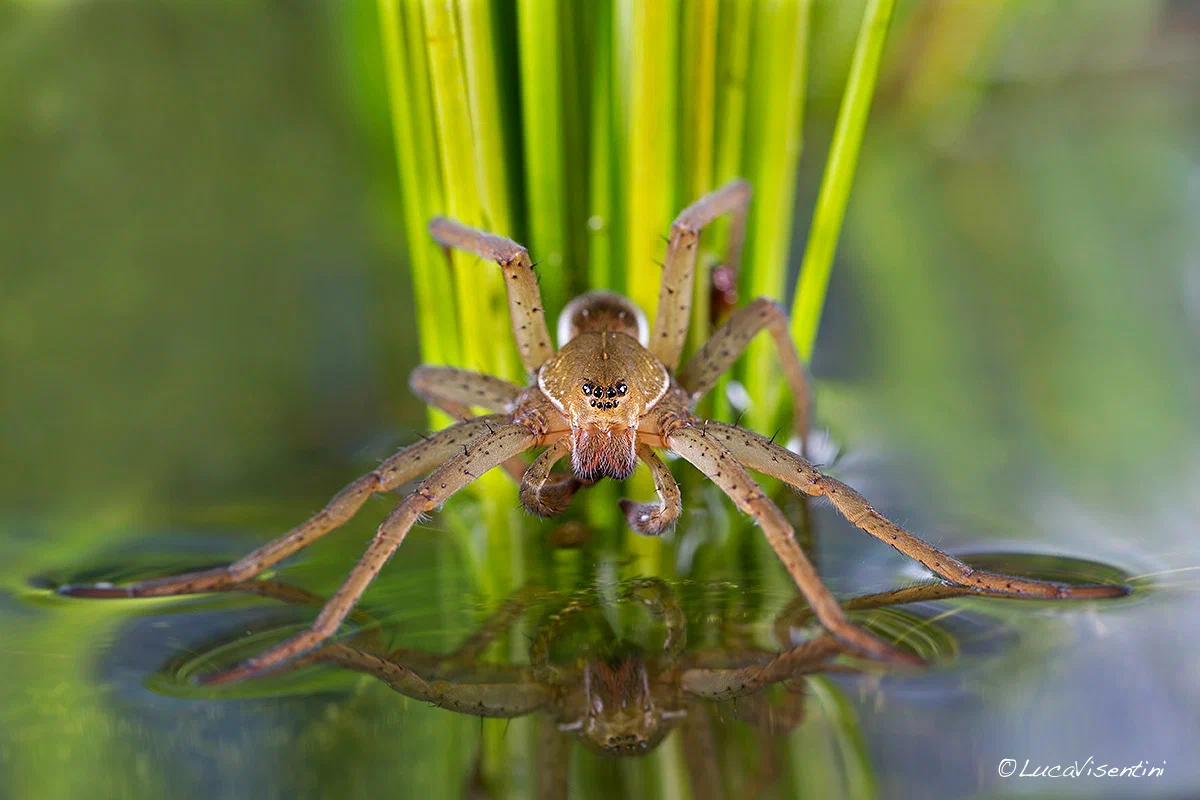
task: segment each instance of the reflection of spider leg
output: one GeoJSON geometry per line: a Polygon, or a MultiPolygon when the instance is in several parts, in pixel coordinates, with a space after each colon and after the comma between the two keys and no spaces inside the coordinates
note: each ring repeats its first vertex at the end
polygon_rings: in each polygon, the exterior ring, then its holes
{"type": "Polygon", "coordinates": [[[500,265],[505,280],[513,334],[524,366],[532,375],[553,353],[536,276],[526,249],[504,237],[480,231],[453,220],[438,217],[430,221],[429,230],[434,239],[448,248],[454,247],[494,261],[500,265]]]}
{"type": "MultiPolygon", "coordinates": [[[[761,692],[730,701],[728,714],[754,727],[763,734],[774,737],[784,734],[798,726],[804,720],[806,705],[806,683],[801,676],[779,682],[780,693],[776,698],[768,692],[761,692]]],[[[825,672],[828,664],[817,664],[813,671],[825,672]]]]}
{"type": "Polygon", "coordinates": [[[697,800],[719,800],[725,797],[720,770],[721,759],[708,707],[697,703],[691,703],[680,725],[680,734],[683,739],[683,750],[692,796],[697,800]]]}
{"type": "Polygon", "coordinates": [[[538,723],[537,772],[537,799],[542,800],[564,800],[568,797],[570,752],[570,741],[558,728],[553,718],[549,715],[539,715],[538,723]]]}
{"type": "MultiPolygon", "coordinates": [[[[969,587],[947,584],[938,582],[922,584],[855,598],[844,601],[841,606],[847,611],[856,611],[968,596],[978,596],[979,592],[969,587]]],[[[774,623],[774,632],[777,642],[786,647],[791,645],[791,629],[803,627],[814,615],[803,597],[798,597],[786,604],[776,617],[774,623]]]]}
{"type": "Polygon", "coordinates": [[[686,340],[693,298],[694,275],[700,231],[707,225],[728,212],[733,217],[729,241],[728,265],[736,271],[744,239],[745,221],[751,194],[750,184],[742,180],[735,180],[696,201],[681,212],[673,223],[667,247],[656,315],[649,347],[650,351],[672,371],[677,366],[686,340]]]}
{"type": "Polygon", "coordinates": [[[776,301],[764,297],[757,299],[734,313],[691,358],[677,376],[678,383],[688,392],[693,406],[714,387],[759,332],[767,330],[775,341],[784,376],[792,395],[793,410],[792,431],[804,442],[808,433],[810,410],[810,390],[806,371],[790,335],[787,315],[776,301]]]}
{"type": "Polygon", "coordinates": [[[520,500],[527,510],[541,517],[557,516],[566,510],[578,489],[587,484],[572,474],[552,473],[553,466],[571,451],[571,441],[565,436],[545,450],[529,467],[520,481],[520,500]]]}
{"type": "Polygon", "coordinates": [[[846,652],[846,647],[830,634],[807,641],[778,655],[765,662],[730,668],[696,667],[683,670],[680,676],[680,688],[691,695],[708,700],[725,700],[744,697],[755,693],[772,684],[782,682],[815,671],[827,671],[829,660],[846,652]]]}
{"type": "Polygon", "coordinates": [[[708,423],[708,438],[721,441],[736,458],[749,468],[777,478],[810,495],[827,497],[844,517],[854,525],[917,561],[944,579],[985,593],[1009,596],[1058,599],[1067,598],[1098,598],[1124,596],[1128,588],[1117,585],[1070,585],[1004,575],[976,569],[920,539],[881,515],[853,488],[821,473],[808,461],[756,434],[734,426],[718,423],[708,423]]]}
{"type": "MultiPolygon", "coordinates": [[[[223,587],[219,587],[219,591],[243,593],[274,599],[288,604],[320,609],[327,602],[327,598],[297,586],[272,580],[255,580],[223,587]]],[[[383,645],[379,640],[380,628],[379,622],[365,611],[355,608],[347,618],[358,626],[361,631],[352,640],[355,647],[366,650],[376,651],[382,649],[383,645]]]]}
{"type": "Polygon", "coordinates": [[[665,630],[664,652],[672,661],[682,653],[686,645],[687,620],[676,596],[667,583],[659,578],[649,577],[635,580],[628,587],[626,597],[641,601],[662,619],[665,630]]]}
{"type": "Polygon", "coordinates": [[[650,470],[659,502],[640,503],[627,499],[621,500],[620,505],[631,528],[636,532],[648,535],[658,535],[676,523],[682,512],[682,505],[680,489],[666,464],[661,460],[651,447],[643,443],[637,443],[637,455],[650,470]]]}
{"type": "Polygon", "coordinates": [[[533,600],[542,590],[527,585],[515,592],[482,623],[471,636],[460,645],[448,659],[452,661],[465,663],[477,660],[490,645],[500,637],[508,633],[517,622],[533,600]]]}
{"type": "Polygon", "coordinates": [[[210,683],[244,679],[274,668],[322,643],[335,633],[338,627],[370,583],[402,542],[410,529],[423,514],[438,507],[453,494],[493,467],[533,446],[536,440],[535,434],[522,425],[499,424],[487,435],[476,438],[460,453],[445,463],[427,478],[386,517],[361,560],[317,617],[310,629],[229,671],[208,678],[210,683]]]}
{"type": "Polygon", "coordinates": [[[595,598],[590,596],[575,597],[565,606],[539,620],[530,646],[529,655],[530,664],[536,679],[543,684],[557,686],[564,684],[571,668],[555,664],[550,661],[551,650],[555,642],[559,639],[572,623],[586,615],[594,619],[598,625],[612,632],[601,611],[595,604],[595,598]]]}
{"type": "Polygon", "coordinates": [[[850,622],[831,592],[825,587],[815,569],[794,538],[793,529],[780,510],[750,477],[726,447],[711,434],[698,427],[682,427],[667,435],[668,446],[698,468],[723,490],[743,512],[753,517],[800,590],[809,601],[821,623],[831,632],[860,651],[884,661],[916,665],[923,662],[915,656],[897,649],[850,622]]]}
{"type": "Polygon", "coordinates": [[[325,508],[283,536],[263,546],[228,566],[120,586],[62,586],[59,593],[75,596],[100,597],[141,597],[175,595],[205,592],[248,580],[344,524],[355,514],[372,494],[389,491],[461,454],[469,443],[487,438],[490,431],[501,429],[508,423],[508,417],[498,415],[468,420],[436,433],[400,451],[371,472],[355,480],[329,501],[325,508]]]}
{"type": "Polygon", "coordinates": [[[484,717],[509,718],[523,716],[544,707],[550,699],[550,691],[533,681],[513,679],[487,683],[460,682],[437,679],[427,680],[408,667],[387,657],[339,644],[332,644],[305,658],[339,665],[376,677],[398,692],[408,697],[461,713],[484,717]]]}

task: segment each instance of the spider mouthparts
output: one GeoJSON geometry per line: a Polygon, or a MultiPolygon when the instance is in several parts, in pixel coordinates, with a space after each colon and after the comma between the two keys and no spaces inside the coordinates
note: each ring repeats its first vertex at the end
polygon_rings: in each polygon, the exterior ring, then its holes
{"type": "Polygon", "coordinates": [[[572,431],[573,440],[572,467],[578,477],[585,480],[594,480],[604,477],[620,480],[628,478],[636,468],[636,431],[631,428],[608,429],[578,428],[572,431]]]}

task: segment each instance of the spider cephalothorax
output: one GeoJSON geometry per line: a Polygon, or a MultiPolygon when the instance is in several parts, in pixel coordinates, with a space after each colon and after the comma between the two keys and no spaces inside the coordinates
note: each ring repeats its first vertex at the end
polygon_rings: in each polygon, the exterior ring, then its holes
{"type": "Polygon", "coordinates": [[[579,479],[591,480],[606,477],[621,480],[631,475],[637,464],[636,444],[639,421],[663,398],[670,386],[669,372],[634,335],[645,326],[641,312],[628,299],[606,292],[585,294],[565,310],[560,330],[569,336],[558,351],[538,372],[537,385],[569,425],[572,467],[579,479]]]}
{"type": "Polygon", "coordinates": [[[791,524],[748,474],[747,469],[770,475],[809,495],[824,496],[854,525],[914,558],[943,579],[981,591],[1042,598],[1120,596],[1128,590],[1120,586],[1072,586],[978,571],[881,516],[854,489],[824,474],[799,455],[739,426],[696,419],[692,410],[759,332],[768,331],[777,345],[783,376],[793,394],[793,427],[802,442],[808,423],[808,388],[804,369],[789,335],[786,315],[776,302],[762,297],[733,313],[683,367],[678,369],[688,332],[699,231],[722,214],[733,215],[726,266],[736,273],[750,193],[745,181],[734,181],[687,207],[671,225],[654,325],[648,332],[640,312],[629,301],[610,293],[589,293],[567,305],[560,322],[560,349],[552,347],[536,277],[526,250],[510,240],[439,217],[429,225],[433,237],[447,248],[459,248],[498,263],[506,284],[514,339],[530,378],[525,388],[487,375],[446,367],[420,367],[410,381],[418,395],[460,419],[459,423],[406,448],[345,488],[312,518],[230,566],[123,586],[62,587],[63,594],[99,597],[163,596],[208,591],[248,580],[346,522],[375,493],[392,491],[418,476],[429,473],[386,518],[360,561],[308,630],[210,681],[238,680],[263,673],[313,649],[331,637],[416,522],[487,470],[501,465],[520,482],[522,503],[540,515],[560,514],[578,489],[601,477],[624,478],[642,461],[653,476],[658,502],[621,504],[628,522],[638,532],[655,535],[671,527],[682,512],[679,487],[655,449],[669,449],[699,469],[758,524],[821,623],[848,645],[884,661],[914,664],[920,661],[851,623],[796,542],[791,524]],[[553,473],[555,463],[569,454],[574,474],[553,473]],[[536,447],[545,449],[529,466],[518,456],[536,447]],[[478,406],[495,413],[473,417],[478,406]]]}

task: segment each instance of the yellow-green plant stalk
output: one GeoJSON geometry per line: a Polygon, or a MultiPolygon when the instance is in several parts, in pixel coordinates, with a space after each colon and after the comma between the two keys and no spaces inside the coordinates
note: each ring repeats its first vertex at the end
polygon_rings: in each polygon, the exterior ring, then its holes
{"type": "Polygon", "coordinates": [[[792,308],[791,331],[803,358],[810,358],[815,341],[836,247],[855,171],[864,130],[875,88],[895,0],[869,0],[866,7],[833,137],[792,308]]]}
{"type": "MultiPolygon", "coordinates": [[[[748,98],[749,105],[747,139],[756,144],[744,153],[745,174],[755,188],[754,206],[747,232],[745,267],[739,285],[745,301],[760,296],[782,298],[786,283],[790,249],[797,167],[801,150],[807,67],[807,52],[810,0],[772,0],[764,2],[755,22],[755,45],[750,67],[750,86],[769,85],[770,92],[752,92],[748,98]]],[[[764,431],[774,424],[781,396],[773,344],[761,337],[749,347],[742,368],[743,380],[753,403],[744,423],[764,431]]]]}
{"type": "MultiPolygon", "coordinates": [[[[627,294],[654,318],[669,223],[684,206],[736,176],[748,178],[755,189],[739,283],[743,302],[760,294],[782,300],[787,278],[808,69],[811,0],[514,0],[377,0],[422,358],[524,381],[515,355],[499,269],[470,255],[447,256],[429,240],[424,225],[441,213],[525,243],[539,271],[546,314],[552,321],[572,294],[584,288],[607,288],[627,294]]],[[[892,2],[870,0],[834,144],[792,324],[803,352],[809,354],[823,297],[892,2]]],[[[497,598],[520,574],[515,487],[497,471],[477,484],[481,513],[461,513],[464,525],[478,519],[469,548],[483,590],[497,598]]],[[[671,573],[675,559],[669,544],[629,534],[615,509],[616,487],[599,485],[581,503],[601,542],[619,542],[638,569],[671,573]]],[[[769,433],[777,424],[776,356],[765,342],[756,344],[735,370],[755,402],[746,423],[769,433]]],[[[691,350],[711,334],[709,267],[723,259],[729,224],[723,220],[704,233],[697,276],[691,350]]],[[[649,760],[620,765],[626,785],[642,787],[649,796],[671,796],[679,784],[680,753],[666,748],[649,760]]],[[[503,778],[504,770],[484,769],[502,793],[520,793],[524,787],[503,778]]],[[[489,734],[485,760],[499,759],[504,739],[489,734]]],[[[649,495],[651,486],[639,478],[623,490],[630,495],[649,495]]],[[[719,396],[712,405],[718,415],[729,415],[719,396]]]]}

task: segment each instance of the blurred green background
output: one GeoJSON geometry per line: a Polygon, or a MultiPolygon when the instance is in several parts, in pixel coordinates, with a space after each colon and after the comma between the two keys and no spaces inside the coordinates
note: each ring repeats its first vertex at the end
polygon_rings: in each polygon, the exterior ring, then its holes
{"type": "MultiPolygon", "coordinates": [[[[144,684],[186,642],[233,629],[259,606],[197,600],[171,605],[64,603],[38,588],[38,579],[150,573],[233,558],[296,522],[352,476],[424,430],[428,419],[404,382],[419,360],[374,2],[11,2],[0,2],[0,689],[0,796],[265,796],[459,794],[474,758],[479,722],[419,707],[366,680],[266,698],[180,699],[144,684]]],[[[896,15],[813,361],[820,421],[842,452],[837,469],[890,515],[952,550],[1016,548],[1097,558],[1139,575],[1164,572],[1153,591],[1110,609],[1034,610],[1038,636],[996,659],[885,685],[882,695],[849,687],[882,797],[1002,796],[1019,792],[1119,796],[1200,792],[1195,721],[1200,712],[1196,582],[1200,417],[1200,3],[1141,0],[901,2],[896,15]],[[1055,785],[997,779],[1001,757],[1058,763],[1091,756],[1114,764],[1168,761],[1158,782],[1055,785]]],[[[394,611],[410,646],[447,647],[467,630],[482,599],[441,521],[411,538],[368,600],[394,611]]],[[[798,266],[862,3],[815,2],[790,286],[798,266]]],[[[884,589],[920,573],[820,509],[821,559],[839,593],[884,589]]],[[[316,546],[288,573],[332,589],[388,505],[379,500],[342,536],[316,546]]],[[[647,788],[637,767],[591,764],[599,787],[647,788]]],[[[687,796],[661,769],[654,793],[687,796]]],[[[805,781],[793,774],[779,796],[799,794],[805,781]]],[[[550,526],[525,524],[523,536],[542,537],[550,526]]]]}

